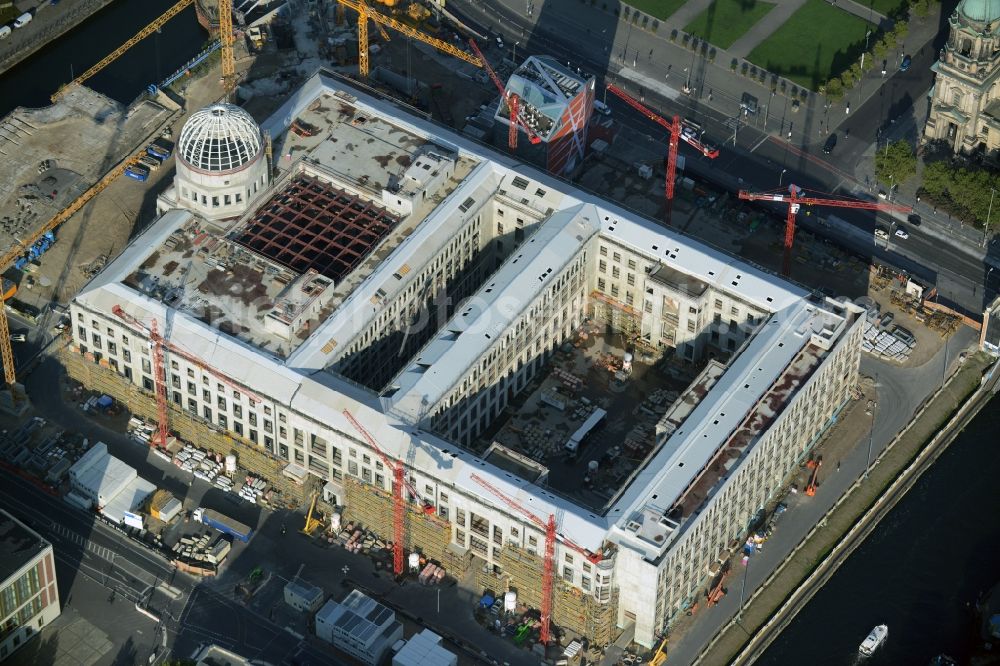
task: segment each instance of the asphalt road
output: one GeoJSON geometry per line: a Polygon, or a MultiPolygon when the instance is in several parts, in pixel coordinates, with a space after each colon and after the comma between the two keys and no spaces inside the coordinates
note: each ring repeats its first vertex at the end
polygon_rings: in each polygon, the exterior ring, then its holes
{"type": "MultiPolygon", "coordinates": [[[[863,154],[893,121],[914,114],[914,101],[925,95],[933,80],[929,67],[936,51],[930,44],[915,50],[911,68],[903,73],[891,62],[885,79],[869,77],[859,96],[853,93],[845,102],[827,109],[815,94],[797,113],[785,97],[770,95],[767,89],[728,71],[728,61],[713,64],[665,40],[666,26],[656,35],[634,28],[608,14],[580,5],[579,11],[560,11],[567,0],[546,0],[527,13],[527,5],[517,0],[492,0],[488,4],[454,0],[447,7],[476,30],[503,35],[505,57],[548,54],[626,88],[667,117],[675,113],[697,119],[723,152],[711,165],[692,165],[688,170],[726,189],[775,190],[792,182],[818,197],[830,192],[875,200],[879,187],[855,174],[863,154]],[[740,119],[739,100],[746,90],[759,97],[760,113],[740,119]],[[838,146],[829,156],[821,153],[828,131],[840,132],[838,146]],[[690,97],[679,92],[687,84],[695,91],[690,97]],[[845,114],[847,101],[854,106],[845,114]]],[[[985,259],[985,251],[969,238],[967,230],[931,218],[930,209],[917,205],[923,224],[917,228],[906,222],[907,215],[898,213],[894,221],[882,212],[879,222],[887,227],[907,229],[908,240],[893,238],[888,248],[874,244],[875,212],[844,208],[816,210],[816,215],[835,215],[857,230],[855,234],[820,227],[801,213],[798,222],[867,259],[873,256],[902,268],[938,287],[941,299],[974,313],[981,312],[986,298],[982,285],[989,279],[989,296],[995,296],[1000,285],[1000,276],[991,275],[991,265],[1000,265],[1000,259],[985,259]]],[[[666,151],[665,130],[608,96],[615,121],[644,129],[666,151]]],[[[502,56],[493,39],[491,58],[502,56]]]]}

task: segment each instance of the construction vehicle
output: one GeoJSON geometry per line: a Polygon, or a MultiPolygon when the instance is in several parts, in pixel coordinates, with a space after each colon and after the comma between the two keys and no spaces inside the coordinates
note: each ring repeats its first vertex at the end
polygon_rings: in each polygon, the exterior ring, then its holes
{"type": "Polygon", "coordinates": [[[805,489],[805,494],[810,497],[814,496],[818,487],[817,482],[818,473],[822,463],[822,457],[816,459],[812,459],[807,462],[807,468],[812,470],[809,481],[805,489]]]}
{"type": "Polygon", "coordinates": [[[239,521],[238,521],[213,510],[199,507],[193,511],[192,517],[195,521],[204,524],[232,537],[244,542],[248,542],[253,534],[253,529],[239,521]]]}
{"type": "Polygon", "coordinates": [[[539,144],[541,140],[524,119],[521,110],[521,101],[517,94],[508,91],[503,83],[490,65],[474,40],[470,38],[469,43],[471,48],[478,58],[481,64],[498,90],[502,100],[507,106],[509,113],[508,147],[513,152],[517,147],[517,141],[519,128],[526,132],[532,144],[539,144]]]}
{"type": "Polygon", "coordinates": [[[909,206],[904,206],[890,203],[865,201],[844,198],[838,199],[803,196],[803,189],[793,184],[789,184],[786,195],[777,190],[767,192],[753,193],[743,190],[739,191],[738,197],[743,200],[754,201],[767,201],[788,204],[784,241],[784,250],[782,272],[786,277],[790,275],[791,258],[794,236],[796,216],[802,204],[892,212],[909,213],[913,209],[909,206]]]}
{"type": "Polygon", "coordinates": [[[728,573],[723,573],[707,594],[707,601],[709,606],[717,605],[722,598],[726,595],[727,591],[723,586],[728,575],[728,573]]]}
{"type": "Polygon", "coordinates": [[[555,563],[555,545],[557,538],[565,546],[575,551],[593,564],[599,563],[602,559],[601,555],[592,553],[563,536],[557,535],[556,515],[549,515],[548,520],[544,521],[521,504],[482,477],[474,473],[470,477],[509,507],[526,517],[545,533],[545,549],[543,563],[542,594],[540,641],[543,645],[549,645],[551,638],[551,619],[553,596],[553,583],[555,563]]]}
{"type": "Polygon", "coordinates": [[[665,635],[661,640],[655,651],[649,661],[649,666],[663,666],[661,665],[667,661],[667,649],[668,640],[665,635]]]}
{"type": "Polygon", "coordinates": [[[423,501],[419,494],[406,478],[405,473],[405,466],[400,462],[389,457],[375,439],[346,408],[342,413],[353,426],[376,452],[386,467],[392,471],[394,479],[392,489],[394,503],[393,508],[393,567],[394,575],[401,576],[404,572],[405,508],[406,499],[404,495],[404,489],[413,498],[420,502],[424,514],[429,515],[435,514],[436,510],[433,504],[423,501]]]}
{"type": "MultiPolygon", "coordinates": [[[[481,61],[475,56],[471,55],[447,42],[427,35],[406,24],[384,15],[371,9],[361,0],[337,0],[340,5],[352,9],[358,13],[359,73],[361,77],[367,78],[369,74],[369,45],[367,20],[372,20],[382,30],[381,26],[389,27],[407,36],[432,46],[438,50],[470,63],[478,67],[482,67],[481,61]]],[[[389,37],[383,33],[384,39],[389,37]]]]}
{"type": "Polygon", "coordinates": [[[310,535],[320,526],[323,524],[322,515],[316,511],[316,507],[319,496],[318,491],[312,495],[310,506],[302,532],[303,534],[310,535]]]}
{"type": "Polygon", "coordinates": [[[669,122],[615,85],[608,85],[607,90],[618,97],[656,123],[667,130],[669,135],[668,152],[666,163],[666,203],[665,220],[667,225],[671,224],[672,210],[675,188],[675,175],[678,156],[678,147],[682,134],[682,125],[680,116],[675,114],[669,122]]]}

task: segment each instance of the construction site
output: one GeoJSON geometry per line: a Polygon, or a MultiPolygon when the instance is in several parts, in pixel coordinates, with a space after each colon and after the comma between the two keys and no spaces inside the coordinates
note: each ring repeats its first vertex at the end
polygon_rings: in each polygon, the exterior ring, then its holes
{"type": "MultiPolygon", "coordinates": [[[[11,195],[2,218],[9,276],[29,292],[17,297],[36,307],[70,299],[71,320],[58,353],[69,377],[92,396],[109,396],[148,428],[148,445],[174,461],[191,443],[219,461],[236,455],[241,475],[267,480],[276,507],[307,511],[306,532],[353,547],[361,543],[398,576],[416,575],[406,555],[434,564],[464,587],[498,600],[513,592],[517,601],[503,625],[543,658],[580,637],[604,647],[624,632],[650,649],[694,606],[722,594],[722,576],[746,540],[751,507],[773,507],[800,477],[824,431],[858,399],[858,361],[864,344],[884,334],[897,363],[915,363],[941,344],[919,321],[924,316],[948,336],[956,318],[924,312],[897,276],[872,281],[860,261],[801,233],[792,246],[793,215],[783,228],[734,196],[715,193],[687,178],[652,177],[663,155],[638,156],[627,128],[613,129],[618,142],[599,154],[584,149],[610,125],[595,117],[591,137],[563,130],[593,116],[594,80],[540,58],[518,66],[426,13],[341,0],[340,4],[308,3],[234,35],[225,1],[220,22],[223,94],[209,57],[189,76],[126,109],[74,84],[49,109],[17,112],[4,121],[0,150],[34,151],[32,161],[7,160],[11,195]],[[173,168],[134,170],[145,145],[164,135],[177,142],[173,168]],[[834,285],[839,296],[872,298],[865,306],[810,292],[756,266],[834,285]],[[546,116],[523,100],[532,86],[553,86],[564,94],[558,114],[546,116]],[[51,231],[64,241],[25,261],[25,249],[51,231]],[[895,323],[872,326],[873,313],[910,309],[895,323]],[[215,122],[211,142],[192,138],[194,125],[215,122]],[[294,57],[300,69],[295,76],[277,75],[294,57]],[[543,171],[572,176],[587,192],[543,171]],[[85,233],[98,218],[108,233],[85,233]],[[339,71],[315,70],[332,61],[339,71]]],[[[673,132],[666,173],[676,169],[680,122],[660,119],[673,132]]],[[[491,603],[477,611],[486,627],[507,616],[491,603]]],[[[193,538],[182,544],[200,554],[214,544],[193,538]]],[[[7,382],[17,383],[4,334],[7,382]]],[[[12,407],[28,408],[17,392],[12,407]]]]}

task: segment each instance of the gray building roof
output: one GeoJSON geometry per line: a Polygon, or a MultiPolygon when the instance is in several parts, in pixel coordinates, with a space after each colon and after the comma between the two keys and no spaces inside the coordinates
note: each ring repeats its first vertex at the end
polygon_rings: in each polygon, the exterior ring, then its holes
{"type": "Polygon", "coordinates": [[[36,533],[6,511],[0,510],[0,574],[4,580],[16,573],[44,550],[49,544],[36,533]]]}

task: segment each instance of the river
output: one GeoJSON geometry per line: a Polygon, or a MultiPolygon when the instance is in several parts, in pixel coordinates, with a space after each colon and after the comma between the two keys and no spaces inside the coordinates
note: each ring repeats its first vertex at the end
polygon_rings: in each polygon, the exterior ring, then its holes
{"type": "MultiPolygon", "coordinates": [[[[173,5],[177,0],[117,0],[110,5],[10,70],[0,76],[0,118],[18,106],[39,107],[48,105],[51,94],[62,84],[71,80],[112,52],[173,5]]],[[[159,82],[196,55],[208,40],[208,34],[198,25],[193,4],[166,23],[160,30],[133,47],[86,82],[87,86],[123,103],[130,103],[150,84],[159,82]]]]}
{"type": "Polygon", "coordinates": [[[1000,449],[996,435],[1000,428],[1000,397],[992,400],[806,606],[757,663],[766,666],[805,664],[837,666],[856,664],[925,666],[935,655],[945,652],[965,664],[976,636],[969,605],[999,580],[1000,572],[996,566],[1000,549],[1000,449]],[[869,659],[860,659],[856,648],[875,624],[887,624],[890,633],[884,645],[869,659]]]}

